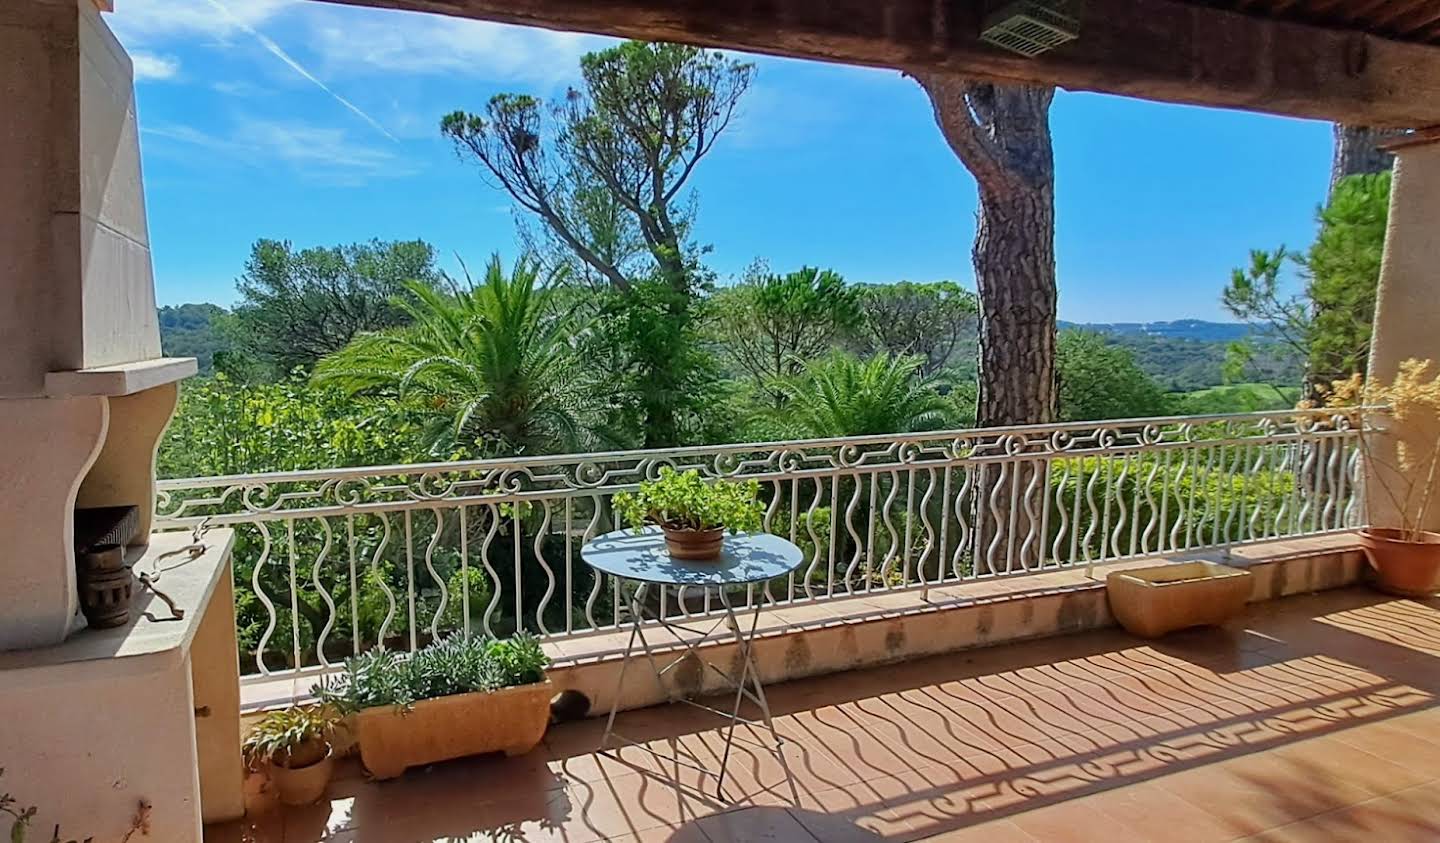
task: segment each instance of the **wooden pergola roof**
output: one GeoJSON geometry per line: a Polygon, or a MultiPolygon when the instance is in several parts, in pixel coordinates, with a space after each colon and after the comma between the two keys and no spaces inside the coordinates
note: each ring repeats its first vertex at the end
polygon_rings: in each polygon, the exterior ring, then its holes
{"type": "Polygon", "coordinates": [[[328,2],[419,11],[639,39],[675,41],[754,52],[915,71],[950,72],[1000,81],[1044,84],[1172,102],[1223,107],[1367,125],[1418,128],[1440,124],[1440,0],[1085,0],[1080,38],[1033,60],[1007,53],[979,41],[984,0],[322,0],[328,2]]]}
{"type": "Polygon", "coordinates": [[[1335,28],[1359,31],[1397,40],[1440,45],[1440,3],[1435,0],[1207,0],[1194,0],[1199,4],[1258,16],[1335,28]]]}

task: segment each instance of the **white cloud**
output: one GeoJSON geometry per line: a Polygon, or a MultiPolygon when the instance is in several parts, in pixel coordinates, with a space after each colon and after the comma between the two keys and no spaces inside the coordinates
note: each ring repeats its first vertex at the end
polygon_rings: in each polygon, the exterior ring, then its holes
{"type": "Polygon", "coordinates": [[[405,177],[417,172],[413,165],[387,148],[356,141],[346,129],[293,122],[251,119],[240,122],[228,135],[221,136],[181,124],[144,127],[141,133],[175,146],[172,151],[206,153],[202,166],[213,167],[220,162],[234,162],[258,168],[287,167],[301,180],[332,186],[362,186],[375,180],[405,177]]]}
{"type": "Polygon", "coordinates": [[[399,140],[366,112],[318,78],[273,40],[236,15],[224,4],[218,0],[206,0],[215,10],[233,22],[245,32],[251,36],[265,49],[301,76],[328,94],[341,105],[393,141],[399,140]]]}
{"type": "Polygon", "coordinates": [[[299,0],[242,0],[234,3],[229,18],[203,0],[125,0],[117,5],[117,12],[105,15],[110,27],[127,46],[156,43],[167,39],[202,36],[224,41],[243,31],[243,26],[258,26],[285,11],[299,5],[299,0]]]}
{"type": "Polygon", "coordinates": [[[139,81],[173,79],[178,72],[180,67],[180,61],[172,56],[151,53],[141,50],[136,50],[131,53],[135,79],[139,81]]]}
{"type": "Polygon", "coordinates": [[[614,42],[603,37],[439,16],[390,12],[361,12],[315,25],[309,43],[328,72],[462,76],[489,80],[554,86],[578,77],[578,60],[583,54],[614,42]]]}
{"type": "Polygon", "coordinates": [[[241,79],[229,79],[212,82],[210,86],[212,90],[225,95],[243,98],[258,97],[266,94],[266,89],[252,82],[241,79]]]}

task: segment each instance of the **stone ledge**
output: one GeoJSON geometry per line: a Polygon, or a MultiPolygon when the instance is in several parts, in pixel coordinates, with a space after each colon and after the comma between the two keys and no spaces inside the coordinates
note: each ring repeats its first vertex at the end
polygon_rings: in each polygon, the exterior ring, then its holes
{"type": "Polygon", "coordinates": [[[158,358],[148,360],[75,370],[48,372],[45,377],[44,397],[59,398],[90,396],[119,397],[188,378],[197,373],[196,358],[158,358]]]}
{"type": "MultiPolygon", "coordinates": [[[[1178,554],[1148,557],[1096,566],[1089,577],[1083,567],[932,588],[926,596],[919,590],[865,594],[805,604],[784,605],[763,613],[754,648],[762,682],[771,683],[1012,642],[1114,626],[1106,598],[1104,578],[1110,572],[1201,558],[1251,570],[1255,576],[1251,603],[1346,586],[1360,580],[1363,560],[1353,533],[1338,533],[1178,554]]],[[[554,660],[550,674],[558,689],[579,689],[592,699],[592,714],[607,712],[614,696],[616,676],[630,632],[626,629],[546,644],[554,660]]],[[[619,690],[622,710],[662,703],[668,698],[644,667],[619,690]]],[[[725,690],[716,675],[688,662],[673,670],[686,693],[700,695],[725,690]]],[[[737,646],[723,640],[724,630],[698,647],[704,658],[739,675],[737,646]]],[[[683,644],[674,634],[653,625],[646,630],[656,655],[679,653],[683,644]]],[[[708,627],[710,619],[696,619],[695,623],[708,627]]]]}

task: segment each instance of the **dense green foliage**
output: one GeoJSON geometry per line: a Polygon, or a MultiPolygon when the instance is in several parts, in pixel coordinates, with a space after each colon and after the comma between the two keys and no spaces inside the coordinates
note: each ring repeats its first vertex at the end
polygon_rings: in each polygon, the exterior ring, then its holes
{"type": "Polygon", "coordinates": [[[325,678],[311,689],[321,701],[347,713],[378,706],[409,706],[422,700],[478,691],[489,691],[541,681],[549,661],[534,636],[520,634],[508,639],[497,640],[457,635],[442,637],[408,655],[377,647],[346,660],[342,672],[325,678]]]}
{"type": "Polygon", "coordinates": [[[229,313],[218,305],[202,303],[158,307],[158,321],[163,355],[173,357],[196,357],[199,374],[205,377],[213,372],[216,353],[223,354],[232,346],[228,321],[229,313]]]}
{"type": "Polygon", "coordinates": [[[1297,384],[1303,376],[1303,363],[1292,354],[1283,353],[1284,348],[1271,337],[1252,333],[1241,341],[1153,335],[1142,333],[1105,333],[1106,342],[1129,350],[1140,368],[1165,391],[1182,393],[1214,387],[1240,377],[1276,384],[1297,384]],[[1255,353],[1240,372],[1230,370],[1230,351],[1239,342],[1255,353]]]}
{"type": "Polygon", "coordinates": [[[1065,421],[1076,421],[1162,415],[1168,410],[1167,402],[1159,387],[1137,364],[1132,353],[1123,347],[1107,344],[1102,336],[1093,332],[1070,330],[1060,333],[1057,344],[1057,357],[1061,418],[1065,421]]]}
{"type": "Polygon", "coordinates": [[[371,242],[324,248],[295,249],[289,241],[257,240],[236,284],[242,302],[234,309],[235,350],[249,359],[233,363],[276,374],[309,367],[326,355],[339,350],[361,333],[404,324],[405,313],[398,303],[406,291],[406,284],[434,285],[441,278],[434,266],[435,249],[422,241],[371,242]]]}
{"type": "Polygon", "coordinates": [[[957,363],[973,368],[978,334],[978,304],[975,294],[952,282],[920,283],[902,281],[892,284],[874,284],[861,287],[860,300],[864,316],[862,324],[865,350],[901,356],[918,356],[922,359],[921,372],[928,375],[936,374],[957,363]]]}
{"type": "Polygon", "coordinates": [[[1277,410],[1295,406],[1300,399],[1300,386],[1278,386],[1267,383],[1237,383],[1196,390],[1187,393],[1171,396],[1171,413],[1178,415],[1200,415],[1277,410]]]}
{"type": "Polygon", "coordinates": [[[600,356],[601,370],[616,373],[611,385],[626,417],[640,429],[644,446],[673,447],[694,429],[694,400],[709,394],[714,370],[706,356],[697,353],[701,298],[712,280],[701,259],[709,249],[693,240],[696,205],[685,189],[697,166],[725,132],[754,75],[754,66],[713,52],[683,45],[628,42],[581,58],[582,85],[547,107],[533,95],[506,93],[492,96],[483,115],[456,111],[442,118],[440,130],[461,156],[475,161],[501,185],[543,233],[538,249],[548,261],[571,268],[576,278],[610,294],[593,300],[608,341],[600,356]]]}
{"type": "Polygon", "coordinates": [[[521,259],[507,275],[497,254],[490,260],[482,283],[441,293],[419,282],[406,282],[409,298],[397,298],[396,304],[408,325],[359,336],[353,343],[321,361],[314,374],[318,384],[333,384],[351,396],[392,398],[421,421],[421,444],[432,456],[523,454],[578,450],[594,441],[597,421],[590,406],[593,392],[586,383],[573,341],[582,326],[555,306],[551,279],[542,281],[535,263],[521,259]]]}
{"type": "MultiPolygon", "coordinates": [[[[1235,269],[1222,295],[1222,303],[1236,317],[1261,326],[1282,340],[1287,350],[1305,362],[1307,397],[1314,397],[1315,388],[1362,373],[1368,354],[1389,203],[1390,173],[1346,177],[1337,183],[1327,204],[1317,211],[1318,233],[1315,241],[1305,253],[1294,253],[1282,246],[1273,251],[1252,250],[1248,266],[1235,269]],[[1291,264],[1299,269],[1304,285],[1298,293],[1290,294],[1284,270],[1291,264]]],[[[1244,363],[1260,357],[1253,348],[1237,350],[1236,359],[1244,363]]]]}
{"type": "Polygon", "coordinates": [[[635,493],[621,492],[614,496],[612,505],[618,517],[636,530],[650,523],[673,529],[704,530],[724,527],[733,533],[759,531],[764,507],[759,500],[758,482],[726,483],[705,482],[696,470],[677,472],[671,467],[661,467],[657,480],[643,482],[635,493]]]}
{"type": "Polygon", "coordinates": [[[756,267],[742,283],[715,295],[711,309],[714,314],[718,337],[733,365],[753,380],[756,391],[776,408],[784,406],[785,394],[779,383],[800,373],[805,363],[850,338],[862,324],[859,292],[834,271],[807,267],[781,276],[756,267]]]}
{"type": "Polygon", "coordinates": [[[178,408],[158,451],[157,467],[161,477],[200,477],[244,473],[411,462],[426,459],[421,426],[392,403],[355,400],[337,388],[312,385],[298,375],[270,383],[239,383],[223,375],[184,383],[178,408]]]}
{"type": "Polygon", "coordinates": [[[810,361],[799,375],[777,384],[785,399],[783,408],[773,414],[776,428],[795,438],[815,438],[910,432],[943,428],[950,417],[951,405],[937,390],[937,380],[919,373],[923,360],[917,357],[894,357],[884,353],[862,360],[841,351],[810,361]]]}

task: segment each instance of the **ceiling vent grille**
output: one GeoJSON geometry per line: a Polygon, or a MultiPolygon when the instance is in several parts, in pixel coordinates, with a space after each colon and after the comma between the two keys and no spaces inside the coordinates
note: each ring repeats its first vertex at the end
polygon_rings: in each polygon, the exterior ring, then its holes
{"type": "Polygon", "coordinates": [[[1075,4],[1040,0],[1018,0],[1002,5],[987,15],[980,37],[982,41],[1012,52],[1029,57],[1036,57],[1077,38],[1079,34],[1079,14],[1075,4]]]}

